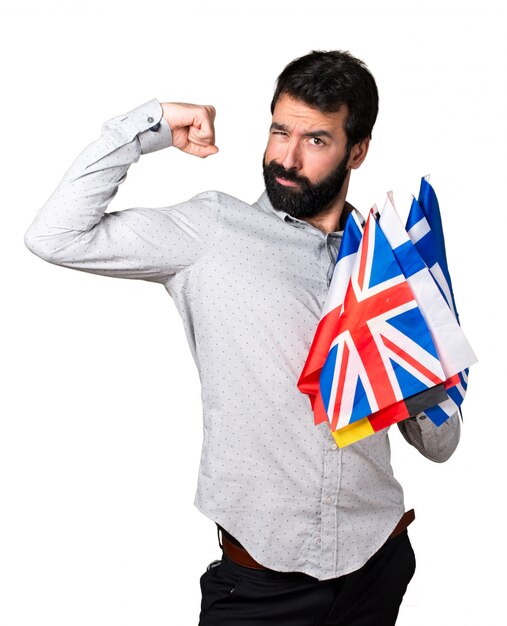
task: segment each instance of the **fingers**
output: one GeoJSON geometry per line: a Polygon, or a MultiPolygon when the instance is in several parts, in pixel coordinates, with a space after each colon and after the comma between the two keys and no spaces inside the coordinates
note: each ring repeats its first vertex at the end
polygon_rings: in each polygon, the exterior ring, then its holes
{"type": "Polygon", "coordinates": [[[170,125],[173,137],[173,146],[187,153],[204,158],[218,152],[215,142],[215,135],[214,122],[216,114],[215,108],[210,105],[199,105],[184,103],[162,103],[164,116],[170,125]]]}
{"type": "Polygon", "coordinates": [[[217,153],[219,150],[217,146],[213,145],[200,145],[193,143],[189,143],[187,147],[182,150],[194,156],[197,156],[201,158],[205,158],[212,155],[217,153]]]}
{"type": "Polygon", "coordinates": [[[200,129],[200,133],[204,141],[214,144],[215,140],[215,134],[214,123],[216,112],[213,106],[209,105],[203,107],[204,111],[204,114],[202,118],[202,123],[200,129]]]}
{"type": "Polygon", "coordinates": [[[189,128],[188,139],[191,142],[201,146],[214,145],[215,141],[215,137],[214,122],[215,112],[213,107],[207,106],[197,111],[192,124],[189,128]]]}

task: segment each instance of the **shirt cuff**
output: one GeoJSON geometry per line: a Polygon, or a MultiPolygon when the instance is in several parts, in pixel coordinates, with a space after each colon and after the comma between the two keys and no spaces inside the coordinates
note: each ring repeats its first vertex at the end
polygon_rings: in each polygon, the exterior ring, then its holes
{"type": "Polygon", "coordinates": [[[408,418],[409,420],[419,422],[419,423],[428,419],[426,414],[423,412],[421,412],[417,414],[408,418]]]}
{"type": "Polygon", "coordinates": [[[115,117],[107,121],[103,126],[103,133],[107,139],[107,148],[113,149],[131,141],[137,136],[142,153],[152,152],[172,145],[172,134],[168,123],[164,120],[162,107],[159,101],[154,98],[124,114],[115,117]],[[151,131],[150,129],[160,123],[157,131],[151,131]],[[150,137],[147,133],[151,133],[155,137],[150,137]]]}
{"type": "Polygon", "coordinates": [[[139,140],[141,148],[141,153],[145,154],[159,150],[168,147],[172,145],[172,135],[170,126],[163,116],[155,126],[140,133],[137,136],[139,140]]]}

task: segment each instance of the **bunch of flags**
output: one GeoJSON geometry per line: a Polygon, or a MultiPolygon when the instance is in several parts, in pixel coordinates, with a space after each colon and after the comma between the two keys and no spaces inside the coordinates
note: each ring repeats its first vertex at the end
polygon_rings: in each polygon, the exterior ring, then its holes
{"type": "Polygon", "coordinates": [[[330,286],[318,326],[304,367],[298,382],[299,391],[309,395],[316,425],[327,421],[336,443],[343,447],[422,411],[438,426],[460,409],[466,392],[468,369],[477,359],[460,326],[446,258],[444,238],[437,197],[427,177],[422,179],[419,197],[413,200],[405,228],[395,209],[392,194],[388,196],[381,215],[374,206],[364,224],[353,211],[348,218],[330,286]]]}

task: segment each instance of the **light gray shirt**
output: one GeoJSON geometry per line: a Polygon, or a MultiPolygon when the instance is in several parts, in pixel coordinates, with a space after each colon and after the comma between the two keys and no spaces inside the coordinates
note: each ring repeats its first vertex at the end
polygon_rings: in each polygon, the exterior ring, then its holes
{"type": "MultiPolygon", "coordinates": [[[[325,233],[310,224],[273,209],[265,192],[253,206],[219,191],[204,192],[180,204],[162,208],[137,208],[105,213],[131,165],[142,155],[171,146],[171,131],[158,100],[154,99],[105,123],[101,135],[77,157],[24,236],[27,248],[48,262],[96,274],[158,282],[168,291],[181,315],[191,351],[200,374],[204,423],[202,451],[195,506],[237,538],[257,561],[274,570],[303,572],[322,580],[346,574],[360,567],[382,546],[404,512],[403,490],[392,473],[387,429],[343,449],[338,449],[326,423],[315,427],[309,399],[296,386],[318,324],[341,241],[342,232],[325,233]]],[[[459,421],[457,414],[437,429],[423,414],[399,425],[404,437],[427,457],[440,463],[451,455],[459,441],[459,421]]]]}

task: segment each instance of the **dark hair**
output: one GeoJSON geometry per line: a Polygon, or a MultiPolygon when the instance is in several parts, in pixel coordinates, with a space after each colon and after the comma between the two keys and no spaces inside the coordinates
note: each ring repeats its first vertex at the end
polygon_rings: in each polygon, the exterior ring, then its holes
{"type": "Polygon", "coordinates": [[[378,112],[378,92],[375,80],[363,61],[359,60],[346,51],[313,51],[308,54],[298,58],[289,63],[278,77],[274,94],[271,104],[271,113],[273,113],[277,100],[285,94],[303,102],[307,105],[326,113],[336,112],[345,104],[349,110],[345,128],[349,148],[364,139],[370,137],[378,112]]]}

